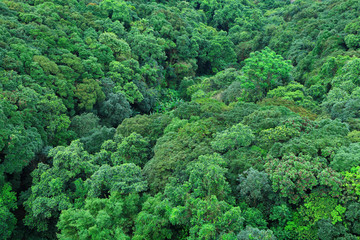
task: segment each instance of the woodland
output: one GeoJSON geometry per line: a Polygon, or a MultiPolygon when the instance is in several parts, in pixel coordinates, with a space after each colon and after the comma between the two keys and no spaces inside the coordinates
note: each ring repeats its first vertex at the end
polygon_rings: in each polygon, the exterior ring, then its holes
{"type": "Polygon", "coordinates": [[[59,239],[64,240],[251,240],[314,240],[360,240],[360,0],[80,0],[0,0],[0,239],[29,240],[59,239]]]}

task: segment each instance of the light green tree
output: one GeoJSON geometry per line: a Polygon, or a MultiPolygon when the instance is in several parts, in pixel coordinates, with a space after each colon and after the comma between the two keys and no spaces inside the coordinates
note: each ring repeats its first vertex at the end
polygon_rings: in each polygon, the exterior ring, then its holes
{"type": "Polygon", "coordinates": [[[241,78],[242,86],[245,90],[242,97],[244,100],[251,101],[256,101],[260,100],[265,97],[268,91],[277,87],[285,85],[291,80],[291,75],[290,75],[292,68],[290,61],[284,60],[282,56],[278,55],[273,51],[267,47],[265,49],[259,52],[251,53],[249,58],[246,59],[244,67],[241,70],[243,74],[241,78]]]}

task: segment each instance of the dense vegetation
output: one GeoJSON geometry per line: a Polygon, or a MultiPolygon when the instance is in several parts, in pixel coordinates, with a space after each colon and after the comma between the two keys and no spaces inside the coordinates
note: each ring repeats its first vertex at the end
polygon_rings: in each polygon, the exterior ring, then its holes
{"type": "Polygon", "coordinates": [[[132,239],[136,240],[187,239],[288,239],[355,240],[360,238],[360,0],[205,0],[168,1],[126,0],[0,0],[0,239],[132,239]]]}

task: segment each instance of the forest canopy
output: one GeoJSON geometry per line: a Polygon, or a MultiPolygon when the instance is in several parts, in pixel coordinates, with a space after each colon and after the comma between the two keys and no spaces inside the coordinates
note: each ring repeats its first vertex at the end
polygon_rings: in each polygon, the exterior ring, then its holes
{"type": "Polygon", "coordinates": [[[286,239],[360,240],[360,1],[356,0],[183,0],[0,0],[0,239],[84,239],[159,240],[163,239],[214,240],[286,239]]]}

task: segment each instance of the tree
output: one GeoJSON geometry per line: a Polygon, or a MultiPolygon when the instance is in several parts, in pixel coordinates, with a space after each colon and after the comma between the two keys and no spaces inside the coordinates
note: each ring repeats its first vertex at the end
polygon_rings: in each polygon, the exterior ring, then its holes
{"type": "Polygon", "coordinates": [[[241,82],[237,81],[234,81],[227,89],[222,92],[221,97],[222,101],[226,103],[227,104],[234,102],[237,102],[241,95],[242,95],[243,89],[241,86],[241,82]]]}
{"type": "Polygon", "coordinates": [[[251,226],[246,226],[246,229],[243,230],[237,235],[237,239],[240,240],[260,239],[268,240],[272,240],[276,239],[276,238],[271,230],[261,230],[257,228],[255,228],[251,226]]]}
{"type": "Polygon", "coordinates": [[[238,24],[243,27],[243,31],[247,30],[250,31],[255,31],[262,28],[263,22],[262,15],[260,9],[254,8],[249,2],[243,1],[240,2],[236,1],[228,0],[220,4],[219,8],[213,13],[215,13],[212,20],[212,24],[216,27],[226,31],[230,28],[236,24],[238,24]],[[252,19],[250,20],[250,16],[252,19]]]}
{"type": "Polygon", "coordinates": [[[276,221],[277,223],[273,229],[274,229],[275,235],[279,236],[279,233],[283,235],[287,235],[285,230],[284,232],[283,228],[286,226],[287,222],[291,220],[292,218],[292,211],[290,207],[286,204],[283,203],[283,204],[275,206],[272,207],[270,217],[269,217],[271,221],[276,221]]]}
{"type": "Polygon", "coordinates": [[[150,145],[148,139],[143,137],[139,134],[133,133],[129,136],[124,138],[120,144],[118,144],[116,152],[112,155],[113,163],[133,163],[141,167],[143,167],[147,161],[151,159],[151,150],[150,145]]]}
{"type": "Polygon", "coordinates": [[[246,116],[243,117],[242,124],[249,126],[254,133],[258,133],[262,130],[264,130],[277,127],[280,123],[289,118],[294,116],[296,115],[287,108],[282,106],[276,107],[278,106],[268,106],[257,109],[246,116]]]}
{"type": "Polygon", "coordinates": [[[10,101],[6,101],[6,99],[0,99],[0,151],[3,156],[1,157],[0,172],[5,172],[10,174],[19,173],[23,170],[41,149],[44,143],[41,136],[36,128],[30,126],[26,127],[29,123],[25,125],[23,115],[26,111],[16,111],[19,109],[16,105],[12,105],[10,101]]]}
{"type": "Polygon", "coordinates": [[[96,57],[90,56],[90,57],[82,62],[84,66],[85,70],[86,71],[82,74],[82,78],[85,79],[98,79],[104,76],[103,67],[99,62],[98,64],[98,60],[96,57]]]}
{"type": "Polygon", "coordinates": [[[320,185],[326,186],[328,194],[334,197],[340,196],[342,183],[342,178],[339,173],[332,171],[332,169],[324,168],[318,159],[313,159],[308,156],[297,156],[292,155],[288,156],[284,156],[282,159],[272,159],[265,164],[266,172],[269,174],[273,189],[275,192],[279,192],[281,196],[289,198],[289,202],[295,204],[299,203],[302,198],[306,198],[311,190],[317,186],[320,185]]]}
{"type": "Polygon", "coordinates": [[[75,116],[72,120],[71,122],[70,129],[71,129],[78,135],[76,136],[82,137],[86,135],[93,129],[99,126],[99,117],[92,113],[83,113],[83,114],[75,116]]]}
{"type": "Polygon", "coordinates": [[[116,34],[109,32],[104,32],[106,33],[102,33],[99,37],[99,42],[108,46],[113,52],[116,59],[121,61],[130,58],[131,53],[131,49],[128,43],[122,39],[119,39],[116,35],[116,34]]]}
{"type": "Polygon", "coordinates": [[[10,140],[8,140],[2,144],[8,146],[4,146],[2,153],[5,155],[1,164],[2,169],[7,173],[18,173],[22,171],[24,167],[28,165],[30,161],[34,159],[36,153],[40,152],[40,151],[43,146],[43,142],[39,134],[34,127],[27,130],[20,127],[11,127],[9,132],[1,131],[9,134],[6,137],[10,140]]]}
{"type": "Polygon", "coordinates": [[[52,158],[52,167],[46,164],[40,163],[37,168],[32,172],[33,184],[31,188],[28,192],[23,195],[27,198],[24,204],[27,213],[23,223],[31,228],[35,228],[40,232],[46,232],[49,237],[54,235],[56,232],[54,228],[61,211],[72,207],[74,205],[82,205],[86,194],[86,188],[81,177],[88,177],[97,169],[91,162],[91,157],[83,148],[82,144],[78,140],[72,142],[70,146],[66,147],[61,146],[51,149],[48,156],[52,158]]]}
{"type": "Polygon", "coordinates": [[[140,193],[147,189],[147,182],[143,178],[141,171],[141,168],[132,163],[126,163],[121,165],[117,166],[110,167],[109,165],[102,165],[86,182],[89,188],[88,196],[93,197],[98,197],[103,198],[112,193],[115,192],[122,194],[140,193]]]}
{"type": "Polygon", "coordinates": [[[108,128],[104,126],[103,127],[97,126],[98,127],[92,129],[84,136],[80,138],[80,140],[84,145],[85,150],[89,152],[90,153],[94,153],[100,150],[101,144],[105,141],[113,138],[115,133],[115,129],[113,128],[108,128]]]}
{"type": "Polygon", "coordinates": [[[108,12],[108,17],[112,19],[114,21],[119,20],[120,22],[124,22],[126,27],[129,27],[130,23],[132,22],[134,18],[137,18],[136,13],[132,10],[134,10],[134,6],[127,2],[122,0],[106,0],[101,2],[100,7],[108,12]]]}
{"type": "Polygon", "coordinates": [[[238,188],[240,192],[240,196],[245,199],[247,203],[251,204],[251,206],[255,206],[259,203],[264,201],[271,193],[271,187],[268,175],[264,172],[261,172],[255,169],[251,168],[247,170],[242,174],[240,174],[238,179],[239,183],[238,188]]]}
{"type": "Polygon", "coordinates": [[[141,80],[141,78],[139,64],[136,60],[132,59],[128,60],[122,61],[121,62],[117,61],[114,61],[110,62],[108,75],[114,82],[120,84],[118,85],[122,86],[126,83],[137,80],[141,80]]]}
{"type": "Polygon", "coordinates": [[[173,111],[175,117],[177,117],[181,119],[189,119],[193,116],[199,116],[201,113],[200,104],[195,102],[185,102],[181,104],[173,111]]]}
{"type": "Polygon", "coordinates": [[[132,113],[132,111],[128,102],[125,97],[122,93],[110,93],[106,100],[100,104],[99,109],[99,114],[102,118],[105,124],[115,127],[117,127],[124,119],[129,117],[132,113]]]}
{"type": "Polygon", "coordinates": [[[0,3],[0,239],[179,239],[274,239],[356,239],[360,234],[359,202],[360,80],[360,0],[311,1],[307,0],[169,0],[80,0],[5,0],[0,3]]]}
{"type": "Polygon", "coordinates": [[[138,216],[138,222],[135,233],[134,239],[141,239],[145,237],[157,237],[157,239],[170,239],[174,233],[173,229],[180,229],[180,232],[184,231],[189,235],[179,236],[179,238],[188,236],[189,239],[210,239],[222,237],[234,237],[234,232],[239,232],[243,227],[243,219],[241,211],[239,207],[233,207],[230,203],[234,202],[230,195],[230,188],[225,177],[226,169],[224,168],[225,162],[219,154],[200,156],[197,160],[188,165],[185,171],[184,180],[174,178],[170,178],[168,183],[165,188],[164,194],[159,194],[145,202],[143,210],[138,216]],[[168,209],[171,211],[164,211],[168,209]]]}
{"type": "Polygon", "coordinates": [[[348,222],[350,222],[350,226],[351,232],[357,235],[359,235],[360,231],[359,232],[359,227],[360,213],[359,215],[360,206],[359,202],[353,202],[347,207],[347,211],[345,213],[345,217],[348,222]]]}
{"type": "Polygon", "coordinates": [[[136,194],[132,194],[125,196],[120,195],[114,192],[109,198],[102,199],[96,198],[90,198],[86,199],[84,207],[79,209],[73,208],[62,211],[57,226],[60,230],[59,239],[79,238],[84,239],[129,239],[136,215],[140,210],[142,199],[136,194]]]}
{"type": "Polygon", "coordinates": [[[42,68],[45,74],[47,75],[51,74],[55,75],[59,73],[59,69],[56,63],[48,59],[47,57],[41,55],[39,56],[34,56],[33,59],[34,62],[39,64],[42,68]]]}
{"type": "Polygon", "coordinates": [[[271,98],[275,97],[279,97],[284,99],[287,100],[293,101],[300,106],[304,107],[311,110],[316,109],[316,104],[310,95],[309,97],[304,86],[296,82],[292,82],[285,86],[280,86],[272,90],[271,90],[267,93],[267,97],[271,98]]]}
{"type": "MultiPolygon", "coordinates": [[[[293,219],[287,223],[286,229],[289,233],[291,237],[314,239],[333,239],[329,236],[333,235],[333,237],[343,235],[348,235],[342,223],[344,219],[344,215],[346,208],[338,204],[338,199],[330,197],[320,191],[312,192],[309,197],[305,199],[304,204],[299,207],[297,212],[293,215],[293,219]]],[[[354,239],[350,237],[349,239],[354,239]]]]}
{"type": "Polygon", "coordinates": [[[243,212],[243,216],[245,220],[244,223],[245,226],[250,226],[261,229],[266,229],[268,224],[264,217],[263,210],[262,211],[257,208],[245,207],[245,204],[241,204],[241,208],[243,212]]]}
{"type": "Polygon", "coordinates": [[[136,58],[140,64],[150,63],[155,60],[156,63],[160,64],[167,59],[165,52],[166,47],[167,48],[165,39],[157,37],[150,31],[146,31],[142,32],[136,28],[132,28],[129,35],[129,43],[131,47],[133,54],[138,57],[136,58]]]}
{"type": "Polygon", "coordinates": [[[360,164],[360,143],[353,143],[348,146],[348,147],[344,146],[339,149],[335,155],[331,163],[330,162],[330,167],[340,172],[341,171],[348,171],[353,167],[359,166],[360,164]]]}
{"type": "Polygon", "coordinates": [[[200,24],[193,33],[193,37],[192,39],[196,45],[198,54],[197,56],[198,62],[198,72],[207,74],[212,73],[216,73],[229,67],[235,65],[236,61],[236,56],[233,43],[229,39],[224,31],[217,32],[214,28],[207,26],[203,24],[200,24]]]}
{"type": "Polygon", "coordinates": [[[192,163],[190,163],[186,170],[189,177],[188,182],[185,184],[190,187],[188,191],[192,193],[191,195],[195,198],[206,198],[212,195],[217,197],[217,199],[222,200],[232,201],[226,197],[230,197],[230,189],[225,177],[226,170],[224,169],[225,162],[219,154],[210,155],[200,156],[198,160],[192,163]]]}
{"type": "Polygon", "coordinates": [[[213,152],[209,143],[209,139],[217,130],[219,123],[216,119],[210,117],[209,119],[199,120],[186,124],[183,128],[179,129],[179,133],[170,132],[158,139],[154,148],[154,157],[149,161],[148,161],[144,167],[144,172],[148,179],[151,191],[157,191],[164,187],[169,177],[173,176],[180,173],[186,169],[187,164],[202,155],[208,154],[213,152]]]}
{"type": "Polygon", "coordinates": [[[342,224],[338,224],[334,225],[332,224],[330,219],[325,219],[318,221],[318,225],[317,223],[318,229],[318,239],[324,240],[328,240],[336,238],[356,239],[356,237],[349,234],[346,234],[346,230],[344,226],[342,224]]]}
{"type": "Polygon", "coordinates": [[[0,192],[0,223],[2,227],[0,229],[0,237],[3,239],[10,239],[15,228],[17,220],[14,215],[11,211],[17,208],[17,204],[16,203],[17,199],[16,197],[16,193],[12,191],[12,186],[8,183],[4,183],[6,184],[2,184],[0,192]]]}
{"type": "Polygon", "coordinates": [[[345,42],[346,44],[349,48],[353,48],[355,49],[360,47],[358,42],[359,42],[360,38],[359,40],[357,33],[360,32],[358,25],[360,19],[358,18],[356,19],[355,19],[348,24],[347,24],[345,28],[345,32],[348,34],[345,38],[345,42]]]}
{"type": "Polygon", "coordinates": [[[240,73],[234,68],[228,68],[224,70],[219,72],[214,76],[210,78],[210,81],[216,86],[213,88],[218,89],[223,89],[229,86],[232,82],[237,81],[240,79],[240,73]]]}
{"type": "Polygon", "coordinates": [[[278,55],[273,51],[267,47],[260,52],[251,53],[249,58],[245,60],[245,65],[241,70],[243,74],[241,78],[242,86],[245,90],[242,99],[249,101],[256,101],[260,100],[265,97],[267,92],[279,86],[286,85],[290,80],[290,74],[292,67],[290,61],[284,60],[282,56],[278,55]]]}
{"type": "Polygon", "coordinates": [[[343,172],[344,178],[344,188],[346,192],[345,196],[346,195],[354,199],[359,199],[360,197],[360,167],[358,166],[356,167],[352,167],[349,171],[343,172]]]}
{"type": "Polygon", "coordinates": [[[349,144],[349,140],[345,138],[349,132],[349,126],[346,124],[338,120],[324,119],[326,120],[317,121],[312,124],[315,129],[311,130],[311,125],[308,125],[310,131],[306,134],[303,134],[298,137],[296,137],[287,142],[283,144],[279,143],[275,143],[270,151],[271,155],[274,157],[279,157],[287,154],[304,155],[309,155],[316,158],[318,156],[326,158],[330,162],[334,156],[336,151],[340,146],[349,144]]]}
{"type": "Polygon", "coordinates": [[[338,203],[338,199],[333,198],[317,193],[319,192],[314,192],[306,199],[304,205],[300,207],[299,212],[302,217],[308,221],[306,225],[310,226],[314,226],[319,220],[326,219],[330,219],[332,224],[334,225],[338,222],[342,222],[344,220],[344,216],[346,208],[342,206],[338,203]]]}
{"type": "Polygon", "coordinates": [[[275,143],[280,144],[278,143],[286,142],[292,139],[300,136],[303,134],[307,134],[311,132],[314,128],[314,124],[309,120],[305,118],[296,117],[285,120],[277,126],[278,127],[262,130],[259,134],[259,143],[263,147],[267,149],[271,147],[275,143]]]}
{"type": "Polygon", "coordinates": [[[163,194],[159,193],[153,197],[149,197],[143,205],[142,210],[138,215],[135,222],[134,240],[153,239],[157,239],[161,240],[168,239],[172,239],[172,238],[176,232],[171,228],[171,224],[168,215],[167,209],[173,208],[170,202],[163,199],[163,194]]]}
{"type": "Polygon", "coordinates": [[[216,150],[220,152],[225,152],[229,150],[233,150],[240,147],[246,147],[250,145],[254,139],[254,135],[253,135],[251,130],[249,127],[240,123],[238,124],[233,126],[228,130],[222,131],[224,132],[217,133],[214,139],[215,140],[211,142],[212,147],[216,150]]]}
{"type": "Polygon", "coordinates": [[[85,69],[80,58],[71,53],[67,53],[62,55],[61,63],[65,64],[66,65],[75,73],[77,73],[74,75],[78,77],[77,78],[73,80],[77,80],[77,79],[85,70],[85,69]]]}
{"type": "Polygon", "coordinates": [[[131,118],[127,118],[119,125],[117,129],[117,133],[125,137],[129,136],[134,132],[139,134],[144,137],[147,137],[150,141],[151,146],[153,147],[158,139],[164,134],[164,130],[167,125],[171,122],[171,118],[165,114],[160,114],[156,114],[146,115],[137,115],[131,118]]]}
{"type": "Polygon", "coordinates": [[[99,82],[93,79],[83,79],[83,83],[78,84],[76,87],[75,93],[75,97],[77,97],[79,101],[78,106],[79,104],[79,108],[84,109],[88,111],[92,110],[93,106],[97,103],[100,103],[105,100],[105,94],[103,93],[101,88],[99,82]]]}

